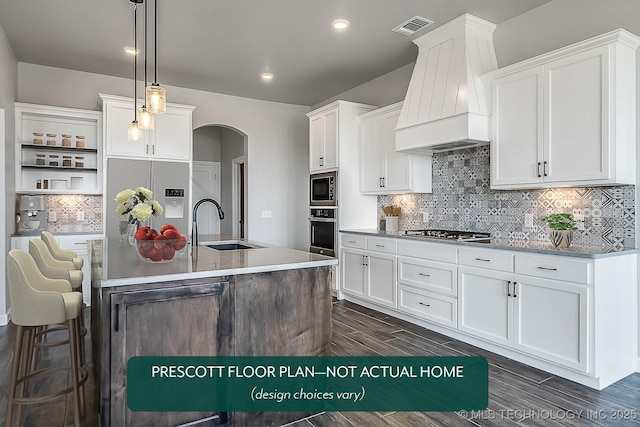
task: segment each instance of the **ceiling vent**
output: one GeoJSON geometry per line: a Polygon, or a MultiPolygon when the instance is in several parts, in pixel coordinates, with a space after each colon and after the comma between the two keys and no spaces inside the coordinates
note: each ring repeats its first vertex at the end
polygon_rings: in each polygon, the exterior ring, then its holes
{"type": "Polygon", "coordinates": [[[392,31],[403,35],[410,36],[428,26],[434,22],[419,16],[415,16],[411,18],[393,29],[392,31]]]}

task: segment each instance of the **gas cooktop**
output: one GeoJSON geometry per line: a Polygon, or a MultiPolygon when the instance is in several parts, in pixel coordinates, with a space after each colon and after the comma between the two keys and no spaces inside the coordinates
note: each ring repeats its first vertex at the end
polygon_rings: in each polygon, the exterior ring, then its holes
{"type": "Polygon", "coordinates": [[[482,243],[490,243],[491,235],[487,233],[464,231],[433,229],[423,229],[421,230],[406,230],[404,235],[438,239],[460,241],[470,241],[482,243]]]}

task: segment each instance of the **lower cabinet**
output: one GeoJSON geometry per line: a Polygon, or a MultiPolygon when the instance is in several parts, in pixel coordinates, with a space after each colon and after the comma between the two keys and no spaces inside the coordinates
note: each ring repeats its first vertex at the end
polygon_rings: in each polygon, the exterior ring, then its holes
{"type": "Polygon", "coordinates": [[[341,259],[342,292],[368,300],[374,303],[389,307],[396,308],[396,256],[391,254],[377,253],[363,250],[342,248],[341,259]]]}
{"type": "Polygon", "coordinates": [[[426,321],[437,331],[468,342],[597,389],[602,389],[636,370],[636,336],[631,327],[637,321],[636,292],[637,255],[632,252],[592,258],[532,253],[487,247],[426,242],[410,239],[360,235],[352,240],[352,247],[343,247],[340,260],[343,291],[348,299],[352,295],[355,302],[373,302],[384,312],[424,326],[426,321]]]}

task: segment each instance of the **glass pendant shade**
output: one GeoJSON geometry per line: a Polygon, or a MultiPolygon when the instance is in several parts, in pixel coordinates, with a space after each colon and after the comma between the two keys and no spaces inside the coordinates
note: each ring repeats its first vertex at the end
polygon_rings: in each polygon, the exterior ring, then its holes
{"type": "Polygon", "coordinates": [[[162,114],[166,112],[166,90],[157,83],[153,83],[152,85],[146,87],[146,98],[145,103],[147,107],[147,111],[154,114],[162,114]]]}
{"type": "Polygon", "coordinates": [[[128,140],[131,141],[137,141],[141,140],[142,136],[142,132],[138,126],[138,122],[136,121],[132,121],[128,126],[128,140]]]}
{"type": "Polygon", "coordinates": [[[143,107],[138,110],[138,128],[141,130],[145,130],[149,131],[154,129],[154,114],[150,113],[144,105],[143,107]]]}

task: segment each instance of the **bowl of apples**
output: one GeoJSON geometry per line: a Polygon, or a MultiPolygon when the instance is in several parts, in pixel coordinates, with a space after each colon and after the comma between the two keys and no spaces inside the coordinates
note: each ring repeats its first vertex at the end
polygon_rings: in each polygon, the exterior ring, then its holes
{"type": "Polygon", "coordinates": [[[170,224],[166,224],[161,227],[159,231],[146,226],[140,227],[135,234],[136,247],[136,251],[139,257],[150,263],[164,263],[169,262],[185,253],[186,251],[187,241],[186,237],[181,234],[176,227],[170,224]]]}

